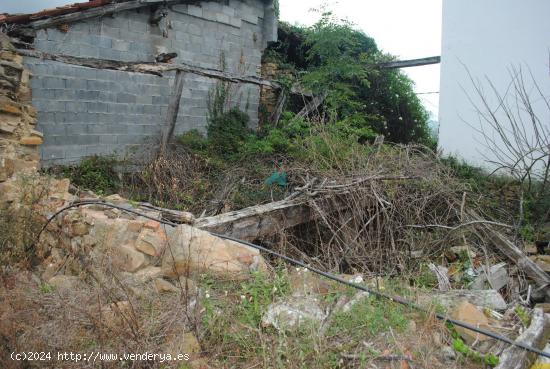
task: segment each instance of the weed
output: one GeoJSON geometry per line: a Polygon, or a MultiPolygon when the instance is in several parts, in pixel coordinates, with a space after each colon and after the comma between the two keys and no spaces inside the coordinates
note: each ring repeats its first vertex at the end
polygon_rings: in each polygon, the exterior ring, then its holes
{"type": "Polygon", "coordinates": [[[197,129],[193,129],[179,136],[178,140],[180,144],[194,152],[203,152],[207,149],[208,143],[207,139],[197,129]]]}
{"type": "Polygon", "coordinates": [[[427,264],[423,263],[420,266],[418,274],[414,282],[418,287],[425,288],[433,288],[437,286],[438,282],[437,278],[434,274],[429,268],[427,264]]]}
{"type": "Polygon", "coordinates": [[[492,354],[483,355],[473,350],[469,347],[459,338],[453,338],[453,349],[457,352],[463,354],[467,358],[479,363],[483,363],[492,367],[498,365],[499,361],[498,357],[492,354]]]}
{"type": "Polygon", "coordinates": [[[44,199],[48,196],[51,184],[50,177],[39,176],[35,175],[22,175],[17,178],[16,185],[17,189],[16,200],[13,204],[0,204],[0,265],[26,265],[34,262],[39,251],[30,246],[35,245],[36,236],[43,225],[44,219],[40,211],[44,199]]]}
{"type": "Polygon", "coordinates": [[[40,284],[40,288],[39,288],[41,293],[46,294],[50,293],[54,291],[54,288],[50,285],[49,284],[44,282],[40,284]]]}
{"type": "Polygon", "coordinates": [[[107,195],[117,192],[120,184],[114,168],[118,161],[112,156],[92,156],[83,159],[78,165],[70,166],[63,166],[51,169],[53,173],[61,172],[63,176],[70,179],[72,184],[80,188],[92,191],[101,195],[107,195]]]}
{"type": "Polygon", "coordinates": [[[516,306],[514,309],[515,314],[517,315],[524,327],[528,327],[530,324],[530,318],[528,314],[520,305],[516,305],[516,306]]]}

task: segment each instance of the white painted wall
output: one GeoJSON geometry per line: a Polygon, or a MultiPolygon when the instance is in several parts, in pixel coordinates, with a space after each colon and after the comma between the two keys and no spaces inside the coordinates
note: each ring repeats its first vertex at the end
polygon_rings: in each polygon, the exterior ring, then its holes
{"type": "MultiPolygon", "coordinates": [[[[502,94],[510,82],[509,70],[510,66],[521,66],[527,76],[530,70],[546,96],[550,98],[550,0],[443,0],[442,54],[440,100],[440,145],[445,154],[456,154],[471,163],[490,167],[484,159],[484,154],[491,156],[482,143],[481,135],[474,129],[480,127],[479,117],[468,98],[468,94],[475,98],[472,84],[468,77],[465,65],[474,78],[482,81],[484,90],[488,91],[489,87],[484,78],[488,77],[502,94]]],[[[546,125],[550,125],[550,119],[548,108],[544,107],[539,99],[536,108],[540,117],[546,125]]],[[[493,99],[493,107],[498,106],[493,99]]]]}

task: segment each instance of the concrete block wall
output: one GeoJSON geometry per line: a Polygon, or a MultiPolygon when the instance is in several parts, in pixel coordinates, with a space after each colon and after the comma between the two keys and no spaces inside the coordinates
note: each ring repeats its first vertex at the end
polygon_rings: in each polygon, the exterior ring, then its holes
{"type": "MultiPolygon", "coordinates": [[[[35,40],[35,48],[43,52],[133,62],[152,62],[160,52],[176,52],[178,56],[175,62],[216,69],[242,75],[260,75],[262,51],[273,36],[271,29],[276,25],[268,0],[227,0],[222,2],[206,1],[194,4],[177,4],[169,6],[166,29],[149,23],[152,8],[147,7],[69,24],[67,33],[54,28],[39,31],[35,40]]],[[[133,73],[86,68],[32,58],[25,58],[25,62],[34,75],[32,80],[33,102],[38,112],[38,129],[44,133],[44,143],[41,148],[41,159],[44,166],[77,162],[83,157],[95,154],[116,154],[122,156],[144,148],[144,143],[154,144],[158,141],[172,91],[174,77],[172,73],[162,77],[133,73]]],[[[207,125],[207,106],[209,93],[216,85],[216,80],[187,73],[175,133],[180,134],[191,129],[205,130],[207,125]]],[[[260,87],[248,84],[232,86],[232,105],[238,106],[250,115],[252,128],[257,127],[260,87]]]]}

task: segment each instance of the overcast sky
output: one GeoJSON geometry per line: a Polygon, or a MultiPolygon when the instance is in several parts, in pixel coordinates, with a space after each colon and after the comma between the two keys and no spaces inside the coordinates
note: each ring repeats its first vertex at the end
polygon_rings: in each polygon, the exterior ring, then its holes
{"type": "MultiPolygon", "coordinates": [[[[442,0],[423,0],[419,1],[403,0],[328,0],[329,8],[338,16],[353,22],[360,29],[375,39],[379,47],[384,51],[397,56],[401,59],[409,59],[440,55],[441,51],[441,12],[442,0]]],[[[281,14],[281,20],[304,25],[310,25],[319,19],[319,14],[310,9],[318,9],[325,0],[280,0],[281,14]]],[[[36,12],[43,9],[73,3],[77,0],[0,0],[0,13],[36,12]]],[[[422,93],[439,91],[439,65],[403,69],[416,82],[416,91],[422,93]]],[[[426,108],[436,115],[438,108],[438,94],[420,95],[425,104],[426,108]]]]}

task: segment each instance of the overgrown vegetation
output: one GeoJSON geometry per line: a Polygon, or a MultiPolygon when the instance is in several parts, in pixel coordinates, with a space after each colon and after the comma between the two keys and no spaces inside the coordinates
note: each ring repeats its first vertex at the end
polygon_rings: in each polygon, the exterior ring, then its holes
{"type": "Polygon", "coordinates": [[[398,70],[380,69],[376,64],[392,60],[391,56],[380,52],[374,40],[355,28],[348,22],[335,19],[331,12],[325,11],[320,21],[311,27],[303,28],[282,23],[279,33],[279,40],[266,51],[265,59],[292,71],[303,85],[315,94],[326,96],[326,113],[332,123],[337,122],[356,131],[360,140],[371,140],[377,135],[384,135],[390,142],[405,143],[415,142],[435,147],[435,141],[427,126],[428,114],[414,92],[412,81],[398,70]]]}
{"type": "MultiPolygon", "coordinates": [[[[363,365],[389,353],[400,355],[412,354],[397,343],[388,345],[382,337],[392,334],[402,337],[410,333],[407,328],[412,315],[407,309],[372,297],[366,297],[355,304],[350,310],[337,312],[327,321],[322,324],[313,321],[303,322],[298,330],[280,331],[262,325],[262,317],[269,305],[289,296],[290,290],[289,271],[280,270],[272,278],[260,273],[254,275],[253,279],[240,285],[230,282],[204,278],[202,284],[206,296],[202,302],[205,310],[203,321],[204,330],[201,336],[209,354],[220,367],[240,367],[256,365],[267,368],[350,368],[359,363],[363,365]],[[371,342],[372,346],[365,350],[362,342],[371,342]],[[357,356],[355,352],[363,352],[357,356]]],[[[334,309],[340,299],[354,295],[355,291],[346,289],[336,284],[327,282],[332,287],[322,296],[326,309],[334,309]]]]}
{"type": "Polygon", "coordinates": [[[72,184],[84,190],[89,190],[101,195],[107,195],[118,192],[119,184],[119,178],[114,167],[117,162],[114,156],[99,156],[95,155],[83,159],[78,165],[57,167],[50,170],[50,173],[57,174],[61,174],[65,177],[70,179],[72,184]]]}

